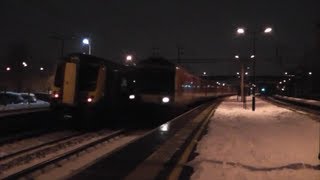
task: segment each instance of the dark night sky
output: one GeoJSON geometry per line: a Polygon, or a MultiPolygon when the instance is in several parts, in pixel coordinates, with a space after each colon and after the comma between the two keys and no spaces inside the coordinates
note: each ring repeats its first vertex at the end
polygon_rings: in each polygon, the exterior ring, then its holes
{"type": "MultiPolygon", "coordinates": [[[[287,68],[291,64],[296,64],[298,59],[308,52],[312,54],[315,44],[315,25],[320,22],[319,0],[303,0],[235,1],[214,1],[210,0],[194,1],[172,0],[155,1],[147,0],[110,0],[106,1],[98,0],[57,0],[53,1],[33,0],[0,0],[0,21],[2,25],[0,29],[1,38],[0,49],[0,60],[2,64],[8,63],[9,55],[16,44],[24,44],[27,48],[27,52],[32,58],[31,62],[43,64],[47,62],[52,62],[59,56],[60,48],[58,41],[49,38],[48,34],[53,32],[68,35],[76,34],[80,37],[90,35],[92,39],[93,54],[102,57],[120,61],[127,52],[136,54],[137,58],[144,58],[151,55],[152,46],[160,48],[160,54],[169,58],[176,58],[176,47],[179,43],[184,49],[184,58],[232,58],[236,53],[247,57],[250,53],[250,42],[248,37],[236,37],[235,32],[236,27],[243,26],[252,29],[271,25],[275,30],[272,36],[259,36],[257,47],[257,55],[262,59],[275,57],[275,48],[279,46],[279,54],[284,57],[287,68]]],[[[226,60],[211,64],[204,64],[192,65],[195,72],[206,71],[213,75],[222,74],[233,74],[237,68],[236,63],[226,60]]],[[[278,73],[282,70],[273,60],[258,63],[258,72],[265,74],[273,74],[278,73]]],[[[82,51],[80,40],[67,41],[65,52],[82,51]]]]}

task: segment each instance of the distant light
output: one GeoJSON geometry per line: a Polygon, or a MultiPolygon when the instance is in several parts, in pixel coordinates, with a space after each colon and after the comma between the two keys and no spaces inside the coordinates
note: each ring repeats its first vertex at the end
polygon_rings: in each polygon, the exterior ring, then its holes
{"type": "Polygon", "coordinates": [[[221,84],[224,86],[225,86],[225,83],[221,84]]]}
{"type": "Polygon", "coordinates": [[[286,75],[289,73],[287,72],[283,73],[286,75]]]}
{"type": "Polygon", "coordinates": [[[239,55],[235,55],[235,58],[238,59],[239,59],[239,55]]]}
{"type": "Polygon", "coordinates": [[[84,38],[82,42],[83,42],[83,44],[89,45],[90,43],[89,39],[88,38],[84,38]]]}
{"type": "Polygon", "coordinates": [[[133,95],[129,95],[129,99],[135,99],[135,95],[131,94],[133,95]]]}
{"type": "Polygon", "coordinates": [[[261,91],[264,92],[267,90],[264,88],[262,88],[261,91]]]}
{"type": "Polygon", "coordinates": [[[245,72],[245,75],[248,75],[248,72],[245,72]]]}
{"type": "Polygon", "coordinates": [[[251,55],[250,58],[255,58],[255,55],[251,55]]]}
{"type": "Polygon", "coordinates": [[[26,67],[28,66],[26,62],[22,62],[22,64],[25,68],[26,67]]]}
{"type": "Polygon", "coordinates": [[[160,131],[165,132],[167,132],[169,129],[169,124],[167,123],[164,124],[160,126],[160,131]]]}
{"type": "Polygon", "coordinates": [[[291,81],[291,78],[287,79],[290,81],[291,81]]]}
{"type": "Polygon", "coordinates": [[[247,69],[250,69],[250,67],[247,67],[247,69]]]}
{"type": "Polygon", "coordinates": [[[282,84],[282,82],[279,82],[279,84],[282,84]]]}
{"type": "Polygon", "coordinates": [[[131,55],[127,55],[126,58],[127,61],[132,61],[132,56],[131,55]]]}
{"type": "Polygon", "coordinates": [[[203,75],[206,75],[206,72],[203,72],[203,75]]]}
{"type": "Polygon", "coordinates": [[[309,75],[312,75],[312,72],[308,72],[309,75]]]}
{"type": "Polygon", "coordinates": [[[286,81],[287,80],[283,80],[284,84],[286,81]]]}
{"type": "Polygon", "coordinates": [[[285,91],[285,88],[283,88],[280,90],[285,91]]]}
{"type": "Polygon", "coordinates": [[[272,32],[272,28],[271,27],[267,27],[264,31],[264,33],[271,33],[272,32]]]}
{"type": "Polygon", "coordinates": [[[6,71],[10,71],[12,69],[10,67],[6,67],[6,71]]]}
{"type": "Polygon", "coordinates": [[[244,34],[245,32],[244,28],[238,28],[237,31],[238,34],[244,34]]]}
{"type": "Polygon", "coordinates": [[[163,103],[168,103],[170,101],[169,97],[163,97],[162,100],[163,103]]]}
{"type": "Polygon", "coordinates": [[[87,102],[91,103],[93,100],[93,98],[89,97],[87,100],[87,102]]]}
{"type": "Polygon", "coordinates": [[[54,96],[55,98],[59,98],[59,94],[57,93],[55,93],[54,96]]]}
{"type": "Polygon", "coordinates": [[[43,71],[45,69],[42,67],[40,67],[40,71],[43,71]]]}
{"type": "Polygon", "coordinates": [[[239,75],[241,73],[237,72],[236,74],[239,75]]]}
{"type": "Polygon", "coordinates": [[[133,83],[137,82],[135,81],[137,80],[133,80],[133,83]]]}
{"type": "Polygon", "coordinates": [[[178,66],[176,68],[177,70],[180,69],[178,66]]]}

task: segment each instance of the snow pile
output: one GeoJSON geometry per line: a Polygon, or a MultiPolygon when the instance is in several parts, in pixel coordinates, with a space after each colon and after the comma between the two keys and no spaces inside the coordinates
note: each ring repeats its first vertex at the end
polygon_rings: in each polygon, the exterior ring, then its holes
{"type": "Polygon", "coordinates": [[[244,110],[241,103],[236,101],[236,97],[231,97],[220,105],[209,125],[208,134],[203,137],[196,150],[200,154],[188,164],[193,166],[195,171],[191,178],[195,180],[200,179],[234,179],[238,180],[247,179],[308,179],[320,179],[320,171],[313,169],[320,163],[317,158],[319,151],[319,123],[307,116],[282,108],[273,105],[259,99],[257,99],[255,113],[249,108],[244,110]]]}

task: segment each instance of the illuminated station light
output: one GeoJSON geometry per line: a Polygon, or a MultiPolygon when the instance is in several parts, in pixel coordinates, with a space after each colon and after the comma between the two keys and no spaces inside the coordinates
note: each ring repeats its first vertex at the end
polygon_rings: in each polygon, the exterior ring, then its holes
{"type": "Polygon", "coordinates": [[[238,34],[244,34],[245,32],[244,28],[238,28],[237,31],[238,34]]]}
{"type": "Polygon", "coordinates": [[[26,67],[28,66],[26,62],[22,62],[22,64],[25,68],[26,67]]]}
{"type": "Polygon", "coordinates": [[[272,32],[272,28],[271,27],[267,27],[266,29],[265,27],[264,33],[271,33],[272,32]]]}
{"type": "Polygon", "coordinates": [[[126,58],[127,61],[132,61],[133,57],[132,59],[132,55],[127,55],[126,58]]]}
{"type": "Polygon", "coordinates": [[[84,38],[82,42],[83,42],[83,44],[89,45],[90,43],[88,38],[84,38]]]}

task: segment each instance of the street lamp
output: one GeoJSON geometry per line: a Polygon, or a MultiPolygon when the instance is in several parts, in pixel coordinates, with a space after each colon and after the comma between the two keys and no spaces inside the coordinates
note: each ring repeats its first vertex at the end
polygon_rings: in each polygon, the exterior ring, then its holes
{"type": "Polygon", "coordinates": [[[22,62],[23,67],[27,67],[28,66],[26,62],[22,62]]]}
{"type": "Polygon", "coordinates": [[[266,29],[265,27],[264,33],[271,33],[272,32],[272,28],[271,27],[267,27],[266,29]]]}
{"type": "Polygon", "coordinates": [[[131,55],[127,55],[126,57],[126,61],[132,61],[132,56],[131,55]]]}
{"type": "Polygon", "coordinates": [[[10,67],[6,67],[6,71],[10,71],[12,69],[10,67]]]}
{"type": "Polygon", "coordinates": [[[251,59],[255,58],[255,55],[251,55],[250,57],[251,59]]]}
{"type": "Polygon", "coordinates": [[[308,72],[308,73],[311,77],[312,73],[312,72],[308,72]]]}
{"type": "Polygon", "coordinates": [[[238,59],[239,59],[239,55],[235,55],[235,58],[238,59]]]}
{"type": "MultiPolygon", "coordinates": [[[[253,84],[252,102],[252,111],[255,111],[255,101],[256,83],[255,66],[256,59],[252,63],[253,69],[252,67],[253,84]]],[[[255,30],[248,33],[252,36],[252,53],[251,58],[255,58],[256,52],[256,35],[261,32],[259,31],[255,30]]],[[[266,27],[263,32],[266,34],[270,34],[272,32],[272,28],[270,27],[266,27]]],[[[243,34],[245,33],[245,29],[243,28],[237,28],[237,33],[239,34],[243,34]]]]}
{"type": "Polygon", "coordinates": [[[42,67],[40,67],[40,71],[43,71],[45,69],[42,67]]]}
{"type": "Polygon", "coordinates": [[[205,72],[203,72],[204,77],[207,73],[205,72]]]}
{"type": "Polygon", "coordinates": [[[244,28],[238,28],[237,31],[238,34],[244,34],[245,32],[244,28]]]}
{"type": "Polygon", "coordinates": [[[91,55],[91,44],[88,38],[84,38],[82,41],[82,42],[84,45],[88,45],[89,51],[89,55],[91,55]]]}

